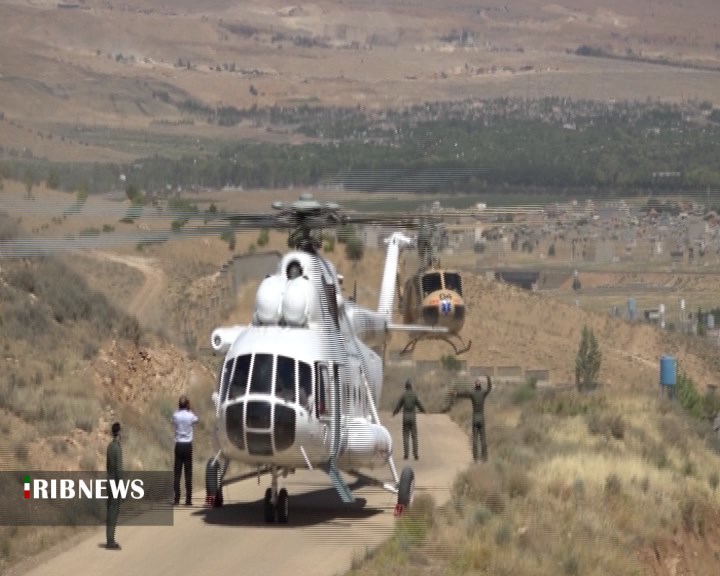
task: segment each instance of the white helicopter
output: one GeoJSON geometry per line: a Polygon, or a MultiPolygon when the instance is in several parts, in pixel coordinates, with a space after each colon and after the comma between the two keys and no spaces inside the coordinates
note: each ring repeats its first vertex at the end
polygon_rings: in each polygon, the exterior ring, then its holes
{"type": "Polygon", "coordinates": [[[223,482],[231,460],[258,468],[256,474],[269,473],[272,480],[263,497],[265,522],[288,523],[289,501],[287,488],[279,488],[280,479],[299,469],[321,470],[328,475],[342,502],[351,503],[355,499],[340,470],[397,494],[396,515],[413,501],[415,480],[412,467],[405,467],[399,476],[392,458],[392,436],[379,420],[377,408],[383,385],[383,354],[391,330],[427,330],[426,326],[395,325],[391,322],[399,251],[414,241],[398,231],[390,236],[377,311],[366,309],[341,295],[341,281],[333,265],[317,253],[321,241],[311,231],[345,224],[383,221],[399,225],[402,220],[388,216],[367,218],[339,215],[337,204],[321,204],[305,193],[291,206],[273,203],[279,214],[227,216],[237,226],[249,228],[295,228],[288,243],[296,248],[283,256],[274,275],[267,276],[259,285],[251,324],[216,328],[211,335],[211,345],[216,352],[225,353],[217,390],[212,394],[217,413],[212,445],[214,453],[206,465],[206,506],[218,507],[223,505],[223,482]],[[364,476],[357,469],[389,465],[393,482],[384,482],[364,476]]]}

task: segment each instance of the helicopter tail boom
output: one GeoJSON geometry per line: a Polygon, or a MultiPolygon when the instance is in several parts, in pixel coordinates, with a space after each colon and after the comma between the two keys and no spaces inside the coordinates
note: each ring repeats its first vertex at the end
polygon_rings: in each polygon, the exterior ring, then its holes
{"type": "Polygon", "coordinates": [[[380,293],[378,308],[378,313],[385,317],[388,322],[391,321],[397,281],[397,274],[399,255],[400,249],[411,245],[413,241],[412,239],[399,232],[395,232],[385,241],[388,245],[388,249],[385,264],[380,293]]]}

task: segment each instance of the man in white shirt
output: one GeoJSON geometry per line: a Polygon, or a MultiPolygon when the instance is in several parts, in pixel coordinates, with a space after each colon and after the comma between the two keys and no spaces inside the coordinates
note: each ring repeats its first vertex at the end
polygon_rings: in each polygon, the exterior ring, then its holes
{"type": "Polygon", "coordinates": [[[183,394],[179,400],[179,405],[172,418],[175,430],[175,452],[174,475],[174,502],[177,506],[180,501],[180,479],[184,467],[185,480],[186,505],[190,506],[192,502],[192,451],[193,427],[199,418],[192,412],[188,398],[183,394]]]}

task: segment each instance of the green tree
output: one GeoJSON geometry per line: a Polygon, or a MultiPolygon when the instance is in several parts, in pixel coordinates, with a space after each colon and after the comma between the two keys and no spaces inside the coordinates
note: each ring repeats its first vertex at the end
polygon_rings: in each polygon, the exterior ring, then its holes
{"type": "Polygon", "coordinates": [[[227,242],[230,251],[234,251],[236,244],[236,237],[234,228],[230,227],[222,232],[220,236],[222,240],[227,242]]]}
{"type": "Polygon", "coordinates": [[[355,226],[351,224],[344,224],[338,228],[336,235],[338,243],[347,243],[351,238],[355,238],[357,235],[355,226]]]}
{"type": "Polygon", "coordinates": [[[87,186],[83,184],[77,191],[76,196],[77,194],[77,202],[78,206],[80,206],[84,205],[87,200],[88,196],[88,193],[87,186]]]}
{"type": "Polygon", "coordinates": [[[462,366],[459,360],[453,355],[443,355],[441,358],[441,364],[444,370],[451,371],[458,372],[462,366]]]}
{"type": "Polygon", "coordinates": [[[345,252],[347,258],[353,261],[358,261],[362,259],[364,254],[364,245],[361,239],[354,236],[346,240],[345,252]]]}
{"type": "Polygon", "coordinates": [[[267,245],[269,241],[269,231],[266,229],[262,229],[259,233],[258,239],[257,240],[257,244],[259,247],[263,247],[267,245]]]}
{"type": "Polygon", "coordinates": [[[134,185],[131,184],[126,187],[126,195],[132,203],[136,203],[140,196],[140,192],[138,188],[134,185]]]}
{"type": "Polygon", "coordinates": [[[32,191],[35,181],[35,177],[32,169],[28,168],[25,173],[24,181],[26,189],[26,198],[33,199],[32,191]]]}
{"type": "Polygon", "coordinates": [[[696,317],[697,319],[697,334],[702,337],[707,336],[707,330],[705,316],[699,306],[696,317]]]}
{"type": "Polygon", "coordinates": [[[582,332],[579,349],[576,358],[575,375],[576,385],[579,391],[590,390],[597,387],[597,378],[599,374],[602,358],[602,354],[599,348],[596,338],[592,329],[584,326],[582,332]]]}
{"type": "Polygon", "coordinates": [[[48,188],[56,190],[59,189],[60,184],[60,180],[57,171],[53,169],[49,174],[46,181],[46,185],[48,188]]]}

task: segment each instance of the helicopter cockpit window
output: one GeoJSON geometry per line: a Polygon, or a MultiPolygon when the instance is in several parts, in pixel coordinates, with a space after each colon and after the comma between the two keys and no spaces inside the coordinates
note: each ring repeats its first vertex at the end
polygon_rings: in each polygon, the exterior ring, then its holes
{"type": "Polygon", "coordinates": [[[225,373],[229,376],[230,380],[228,400],[238,398],[244,395],[246,391],[250,367],[251,355],[242,355],[233,360],[229,360],[226,364],[225,373]]]}
{"type": "Polygon", "coordinates": [[[444,275],[445,287],[449,290],[456,291],[458,295],[462,296],[462,283],[460,275],[457,273],[447,273],[447,271],[444,275]]]}
{"type": "Polygon", "coordinates": [[[423,298],[428,296],[431,293],[442,289],[442,285],[441,281],[440,274],[436,272],[425,274],[422,278],[422,282],[423,298]]]}
{"type": "Polygon", "coordinates": [[[300,361],[298,362],[299,374],[299,403],[309,410],[311,409],[310,400],[312,393],[312,371],[310,365],[304,362],[300,361]]]}
{"type": "Polygon", "coordinates": [[[295,359],[282,356],[278,356],[277,361],[275,395],[279,398],[291,402],[295,402],[295,359]]]}
{"type": "Polygon", "coordinates": [[[294,260],[288,264],[286,271],[286,275],[289,280],[291,280],[302,276],[303,272],[302,268],[299,262],[294,260]]]}
{"type": "Polygon", "coordinates": [[[270,394],[272,389],[273,363],[273,355],[269,354],[256,354],[255,357],[249,388],[251,393],[270,394]]]}

